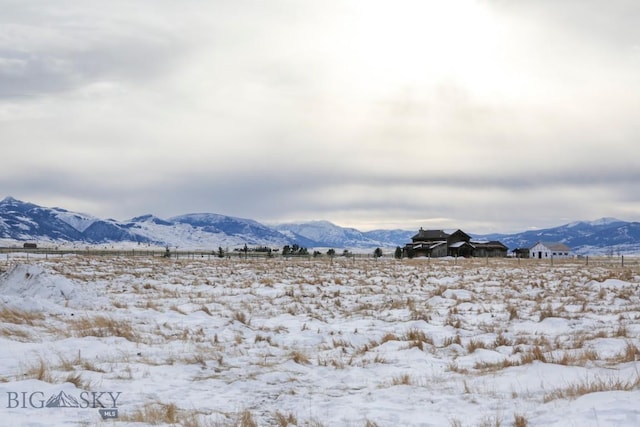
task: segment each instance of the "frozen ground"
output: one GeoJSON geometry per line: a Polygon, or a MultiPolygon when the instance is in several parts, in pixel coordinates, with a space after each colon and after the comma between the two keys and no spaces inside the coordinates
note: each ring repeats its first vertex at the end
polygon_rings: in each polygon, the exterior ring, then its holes
{"type": "Polygon", "coordinates": [[[552,265],[531,260],[352,260],[183,260],[152,258],[67,257],[39,259],[10,256],[0,261],[0,390],[0,424],[15,426],[88,425],[287,426],[640,426],[640,275],[637,263],[626,267],[603,267],[570,261],[552,265]]]}

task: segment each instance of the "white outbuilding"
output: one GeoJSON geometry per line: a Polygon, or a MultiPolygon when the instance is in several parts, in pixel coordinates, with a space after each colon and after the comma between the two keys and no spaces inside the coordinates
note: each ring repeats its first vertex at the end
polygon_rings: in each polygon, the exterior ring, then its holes
{"type": "Polygon", "coordinates": [[[529,249],[530,258],[545,259],[552,258],[568,258],[572,256],[570,248],[566,245],[562,243],[556,242],[545,242],[539,241],[533,246],[529,249]]]}

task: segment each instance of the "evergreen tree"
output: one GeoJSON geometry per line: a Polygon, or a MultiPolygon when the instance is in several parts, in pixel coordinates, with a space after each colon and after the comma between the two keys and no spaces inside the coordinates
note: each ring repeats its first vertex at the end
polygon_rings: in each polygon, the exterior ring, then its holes
{"type": "Polygon", "coordinates": [[[400,246],[397,246],[395,250],[394,257],[397,259],[401,259],[402,257],[402,250],[400,246]]]}

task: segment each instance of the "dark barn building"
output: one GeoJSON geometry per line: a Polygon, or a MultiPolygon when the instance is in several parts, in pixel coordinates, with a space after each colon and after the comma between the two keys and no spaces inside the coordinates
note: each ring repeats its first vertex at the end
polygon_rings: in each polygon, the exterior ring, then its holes
{"type": "Polygon", "coordinates": [[[470,236],[461,230],[457,230],[450,234],[442,230],[425,230],[421,227],[417,234],[412,237],[412,242],[405,245],[403,252],[403,256],[414,257],[422,256],[435,258],[448,256],[457,257],[506,257],[508,249],[505,245],[497,241],[483,242],[472,242],[470,236]]]}

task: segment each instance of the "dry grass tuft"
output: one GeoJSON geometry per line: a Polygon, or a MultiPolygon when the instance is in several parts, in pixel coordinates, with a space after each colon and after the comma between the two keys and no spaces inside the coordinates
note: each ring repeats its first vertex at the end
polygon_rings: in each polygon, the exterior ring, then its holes
{"type": "Polygon", "coordinates": [[[476,351],[478,349],[485,349],[486,345],[481,341],[471,339],[468,343],[466,347],[468,353],[472,353],[476,351]]]}
{"type": "Polygon", "coordinates": [[[418,329],[409,329],[404,335],[402,339],[406,341],[421,342],[434,345],[432,338],[426,336],[424,332],[418,329]]]}
{"type": "Polygon", "coordinates": [[[512,425],[512,427],[527,427],[528,425],[528,421],[525,416],[518,414],[514,414],[514,421],[512,425]]]}
{"type": "Polygon", "coordinates": [[[168,404],[156,402],[148,402],[150,403],[145,403],[143,407],[137,409],[131,413],[120,414],[118,419],[119,421],[144,423],[146,425],[173,424],[178,422],[177,412],[178,412],[177,406],[173,403],[168,404]]]}
{"type": "Polygon", "coordinates": [[[380,344],[383,344],[390,341],[399,341],[399,339],[395,334],[391,333],[386,333],[382,338],[380,341],[380,344]]]}
{"type": "Polygon", "coordinates": [[[258,427],[257,423],[254,419],[252,414],[249,410],[245,410],[239,414],[238,419],[234,427],[258,427]]]}
{"type": "Polygon", "coordinates": [[[52,383],[54,382],[51,374],[51,370],[48,364],[44,359],[40,358],[34,365],[28,366],[26,370],[23,374],[24,379],[30,378],[45,382],[52,383]]]}
{"type": "Polygon", "coordinates": [[[236,311],[233,315],[233,320],[234,320],[248,326],[250,325],[250,319],[244,312],[240,311],[236,311]]]}
{"type": "Polygon", "coordinates": [[[25,342],[33,341],[33,337],[30,331],[14,326],[0,326],[0,336],[10,338],[18,341],[25,342]]]}
{"type": "Polygon", "coordinates": [[[124,338],[132,342],[138,341],[138,336],[133,329],[132,322],[123,320],[117,320],[107,316],[99,315],[91,318],[86,317],[75,320],[71,325],[71,329],[77,337],[86,337],[90,336],[97,337],[110,337],[115,336],[124,338]]]}
{"type": "Polygon", "coordinates": [[[210,316],[213,316],[212,312],[210,310],[207,306],[203,304],[200,309],[202,311],[206,314],[210,316]]]}
{"type": "Polygon", "coordinates": [[[610,377],[606,378],[598,377],[591,379],[587,377],[583,380],[552,391],[544,395],[543,400],[544,403],[559,399],[575,399],[586,394],[599,392],[616,391],[630,391],[640,386],[640,375],[637,375],[635,379],[623,380],[619,378],[610,377]]]}
{"type": "Polygon", "coordinates": [[[33,326],[43,321],[45,318],[44,314],[37,312],[33,312],[25,310],[18,309],[12,308],[4,307],[0,309],[0,323],[9,323],[17,325],[26,325],[33,326]]]}
{"type": "Polygon", "coordinates": [[[559,317],[558,316],[554,311],[551,305],[549,303],[545,308],[541,309],[539,316],[539,321],[541,321],[547,318],[555,317],[559,317]]]}
{"type": "Polygon", "coordinates": [[[92,386],[91,381],[85,381],[80,373],[69,373],[67,377],[63,379],[63,382],[68,383],[74,384],[78,389],[86,390],[90,390],[92,386]]]}
{"type": "Polygon", "coordinates": [[[561,365],[584,366],[588,361],[592,361],[599,360],[599,356],[597,352],[593,350],[586,349],[582,349],[581,351],[572,353],[567,351],[564,352],[562,357],[558,360],[553,360],[553,362],[561,365]]]}
{"type": "Polygon", "coordinates": [[[536,345],[536,346],[532,347],[529,351],[521,355],[521,363],[526,364],[531,363],[535,361],[539,361],[543,363],[547,363],[547,359],[543,351],[540,347],[536,345]]]}
{"type": "Polygon", "coordinates": [[[310,361],[307,355],[299,351],[295,350],[290,353],[289,358],[295,362],[295,363],[302,364],[308,364],[311,362],[310,361]]]}
{"type": "Polygon", "coordinates": [[[616,359],[620,362],[635,362],[640,355],[640,349],[634,345],[631,341],[627,341],[625,348],[621,353],[616,359]]]}
{"type": "Polygon", "coordinates": [[[295,415],[291,413],[290,412],[287,416],[278,411],[274,414],[274,417],[276,421],[276,422],[279,427],[286,427],[290,425],[296,426],[298,425],[298,421],[295,415]]]}
{"type": "Polygon", "coordinates": [[[406,374],[401,374],[403,375],[396,376],[393,378],[391,383],[393,386],[402,385],[411,385],[412,381],[410,375],[406,374]]]}

